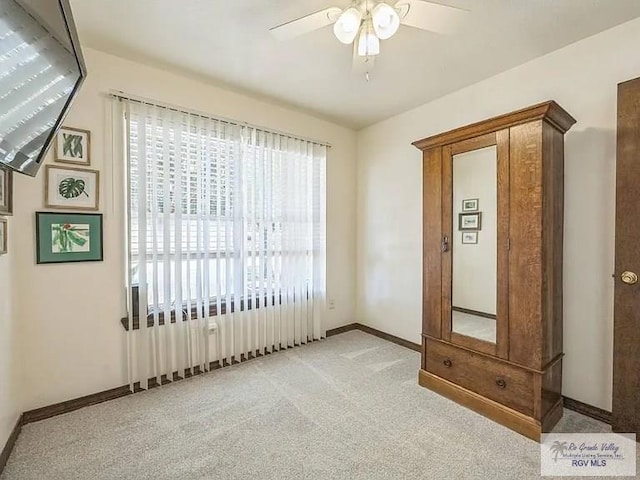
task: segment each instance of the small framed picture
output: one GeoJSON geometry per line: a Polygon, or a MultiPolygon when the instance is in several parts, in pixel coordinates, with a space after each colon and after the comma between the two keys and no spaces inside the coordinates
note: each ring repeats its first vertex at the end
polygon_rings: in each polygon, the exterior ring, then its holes
{"type": "Polygon", "coordinates": [[[462,232],[462,244],[477,244],[478,242],[478,232],[476,231],[471,231],[469,232],[462,232]]]}
{"type": "Polygon", "coordinates": [[[90,210],[94,211],[99,209],[99,172],[95,170],[81,169],[49,165],[46,167],[45,186],[45,206],[48,208],[82,210],[90,210]]]}
{"type": "Polygon", "coordinates": [[[57,134],[55,145],[55,162],[87,166],[90,166],[90,131],[81,129],[66,127],[61,127],[57,134]]]}
{"type": "Polygon", "coordinates": [[[8,233],[7,231],[8,223],[6,218],[0,218],[0,255],[6,254],[8,250],[8,233]]]}
{"type": "Polygon", "coordinates": [[[13,174],[12,170],[4,166],[0,166],[0,215],[13,215],[13,174]]]}
{"type": "Polygon", "coordinates": [[[462,201],[462,211],[465,212],[474,212],[478,211],[479,207],[479,199],[475,198],[477,199],[466,199],[462,201]]]}
{"type": "Polygon", "coordinates": [[[481,212],[477,212],[473,213],[459,213],[459,231],[470,230],[474,230],[476,231],[481,230],[481,212]]]}
{"type": "Polygon", "coordinates": [[[37,264],[99,261],[103,261],[103,233],[102,214],[41,212],[36,212],[37,264]]]}

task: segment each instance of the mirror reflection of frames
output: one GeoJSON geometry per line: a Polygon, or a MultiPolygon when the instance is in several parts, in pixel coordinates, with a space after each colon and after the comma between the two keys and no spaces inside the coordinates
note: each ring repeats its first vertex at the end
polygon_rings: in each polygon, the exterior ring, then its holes
{"type": "Polygon", "coordinates": [[[460,237],[452,246],[452,331],[470,337],[492,343],[496,343],[497,282],[497,149],[492,146],[459,154],[453,156],[453,206],[452,213],[453,226],[457,224],[460,237]]]}
{"type": "Polygon", "coordinates": [[[459,230],[472,230],[476,231],[481,229],[482,214],[481,212],[469,213],[463,213],[458,214],[458,226],[459,230]]]}
{"type": "Polygon", "coordinates": [[[478,232],[474,231],[475,232],[462,232],[462,244],[477,244],[478,242],[478,232]]]}
{"type": "Polygon", "coordinates": [[[475,198],[476,199],[466,199],[462,201],[462,212],[475,212],[479,210],[479,199],[475,198]]]}

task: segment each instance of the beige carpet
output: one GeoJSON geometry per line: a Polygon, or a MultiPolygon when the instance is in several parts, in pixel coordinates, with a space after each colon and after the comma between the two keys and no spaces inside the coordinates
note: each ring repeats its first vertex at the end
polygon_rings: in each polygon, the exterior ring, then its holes
{"type": "MultiPolygon", "coordinates": [[[[309,345],[264,357],[170,385],[25,426],[0,480],[215,479],[473,479],[530,479],[539,477],[539,445],[416,384],[420,354],[358,331],[352,331],[309,345]]],[[[557,429],[564,431],[607,431],[609,427],[567,410],[557,429]]]]}

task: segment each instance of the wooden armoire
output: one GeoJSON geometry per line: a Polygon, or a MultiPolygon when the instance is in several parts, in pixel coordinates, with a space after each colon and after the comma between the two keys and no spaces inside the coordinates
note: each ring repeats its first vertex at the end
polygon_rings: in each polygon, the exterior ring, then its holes
{"type": "Polygon", "coordinates": [[[423,153],[423,300],[422,361],[418,383],[539,442],[541,433],[549,431],[562,416],[562,295],[564,134],[576,121],[554,101],[544,103],[414,142],[423,153]]]}

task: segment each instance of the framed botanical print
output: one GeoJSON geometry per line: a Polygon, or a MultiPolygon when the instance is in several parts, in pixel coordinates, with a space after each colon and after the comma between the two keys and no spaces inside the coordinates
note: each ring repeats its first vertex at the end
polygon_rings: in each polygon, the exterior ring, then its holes
{"type": "Polygon", "coordinates": [[[57,135],[55,145],[55,162],[86,166],[90,166],[90,131],[81,129],[66,127],[61,127],[57,135]]]}
{"type": "Polygon", "coordinates": [[[8,250],[8,234],[7,229],[8,223],[6,218],[0,218],[0,255],[6,254],[8,250]]]}
{"type": "Polygon", "coordinates": [[[37,258],[37,264],[56,263],[103,261],[103,229],[102,214],[45,212],[36,212],[37,258]]]}
{"type": "Polygon", "coordinates": [[[476,231],[463,231],[462,234],[462,244],[477,244],[478,242],[478,232],[476,231]]]}
{"type": "Polygon", "coordinates": [[[0,215],[13,215],[13,175],[12,170],[4,166],[0,166],[0,215]]]}
{"type": "Polygon", "coordinates": [[[470,230],[481,230],[481,212],[476,212],[474,213],[459,213],[459,231],[470,230]]]}
{"type": "Polygon", "coordinates": [[[49,208],[79,210],[90,210],[94,211],[99,209],[99,172],[95,170],[71,168],[52,165],[46,166],[45,187],[45,206],[49,208]]]}
{"type": "Polygon", "coordinates": [[[465,212],[473,212],[478,211],[479,207],[479,199],[475,198],[476,199],[464,199],[462,202],[462,211],[465,212]]]}

